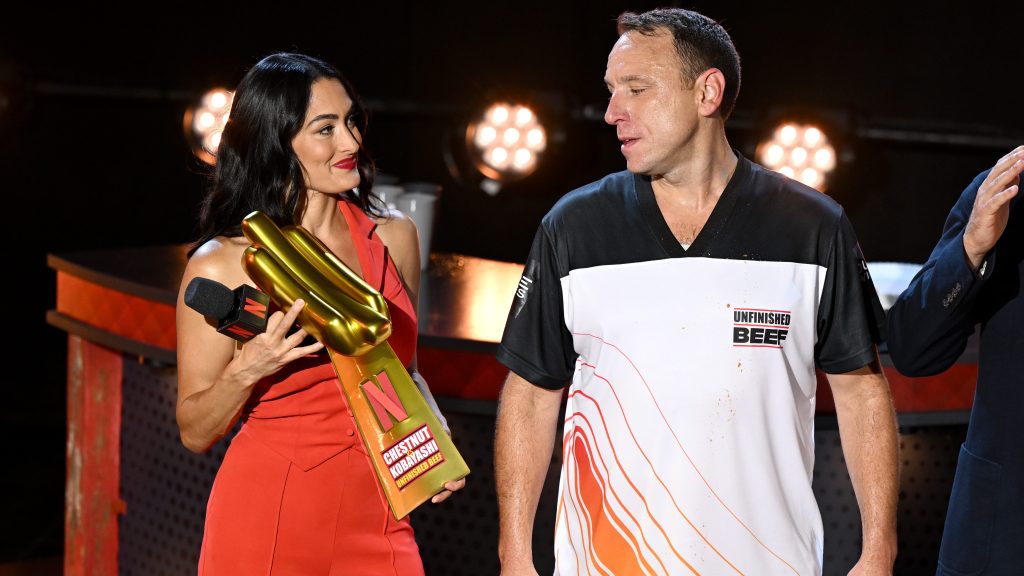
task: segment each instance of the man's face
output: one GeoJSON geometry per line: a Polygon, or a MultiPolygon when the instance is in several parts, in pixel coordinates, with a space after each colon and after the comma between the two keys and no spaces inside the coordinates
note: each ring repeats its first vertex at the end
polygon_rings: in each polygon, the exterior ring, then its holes
{"type": "Polygon", "coordinates": [[[629,171],[646,175],[661,176],[680,166],[691,153],[693,139],[700,116],[697,109],[696,92],[683,77],[681,67],[672,36],[667,31],[650,37],[634,32],[627,32],[620,37],[609,54],[605,82],[611,94],[604,120],[615,127],[629,171]]]}

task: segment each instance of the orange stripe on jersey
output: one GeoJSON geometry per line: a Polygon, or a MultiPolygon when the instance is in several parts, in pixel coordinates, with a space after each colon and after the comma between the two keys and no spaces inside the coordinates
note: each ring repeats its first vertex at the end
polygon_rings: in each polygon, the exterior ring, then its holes
{"type": "Polygon", "coordinates": [[[607,483],[595,468],[586,437],[582,430],[576,430],[573,445],[576,469],[580,481],[581,499],[593,521],[591,538],[594,543],[594,549],[604,565],[609,567],[614,574],[654,574],[654,568],[644,559],[634,535],[624,528],[624,524],[611,507],[606,506],[606,491],[607,483]],[[642,573],[640,563],[646,569],[642,573]],[[616,526],[623,527],[621,533],[616,526]],[[628,535],[628,543],[623,534],[628,535]]]}
{"type": "MultiPolygon", "coordinates": [[[[592,532],[592,527],[589,512],[585,507],[580,500],[580,495],[581,491],[579,483],[579,474],[574,474],[575,482],[575,486],[567,490],[573,502],[573,509],[576,511],[575,516],[580,530],[579,533],[580,544],[583,549],[584,555],[589,558],[588,567],[586,573],[590,575],[589,565],[593,564],[595,568],[602,574],[607,574],[600,565],[592,550],[593,544],[589,536],[592,532]],[[586,530],[583,525],[584,521],[586,522],[586,530]]],[[[574,456],[571,456],[572,449],[570,449],[570,460],[575,460],[574,456]]]]}
{"type": "MultiPolygon", "coordinates": [[[[644,509],[647,513],[647,517],[657,530],[665,537],[665,541],[668,545],[675,557],[695,574],[697,573],[695,568],[684,558],[682,553],[673,544],[673,538],[666,532],[665,528],[656,521],[653,514],[650,510],[650,505],[643,493],[633,482],[626,469],[620,461],[614,448],[611,448],[611,455],[615,460],[615,464],[623,473],[623,477],[643,503],[644,509]]],[[[711,549],[713,549],[724,562],[730,566],[732,565],[705,536],[700,531],[690,520],[680,508],[678,503],[673,500],[676,510],[683,519],[711,549]]],[[[607,426],[604,421],[604,414],[600,407],[594,399],[577,390],[577,391],[568,396],[581,396],[594,403],[597,409],[598,415],[601,419],[601,424],[604,429],[604,435],[608,440],[608,444],[614,446],[608,433],[607,426]]],[[[659,483],[669,492],[671,498],[671,492],[665,482],[657,474],[657,472],[652,463],[650,467],[652,473],[659,483]]],[[[650,460],[640,447],[640,446],[633,434],[633,430],[630,428],[630,436],[640,452],[650,465],[650,460]]],[[[585,415],[578,412],[573,414],[573,418],[578,417],[584,420],[592,430],[594,426],[590,422],[585,415]]],[[[625,422],[628,429],[629,427],[629,422],[625,422]]],[[[631,515],[630,516],[636,523],[636,519],[631,515]]],[[[647,540],[644,536],[644,543],[647,544],[647,540]]],[[[658,558],[658,563],[662,562],[662,559],[658,558]]],[[[733,570],[740,571],[733,566],[733,570]]],[[[636,525],[641,525],[638,521],[636,525]]],[[[653,548],[650,553],[654,553],[653,548]]],[[[646,547],[650,548],[649,543],[646,547]]]]}
{"type": "MultiPolygon", "coordinates": [[[[672,544],[672,540],[661,525],[656,520],[651,512],[649,504],[644,494],[633,482],[619,460],[606,428],[604,432],[612,448],[612,456],[618,469],[637,497],[644,503],[644,507],[651,522],[663,536],[665,541],[678,559],[685,564],[690,566],[672,544]]],[[[604,484],[608,487],[606,492],[611,494],[633,522],[639,527],[643,526],[630,511],[609,482],[604,484]]],[[[664,571],[668,572],[663,562],[645,536],[641,527],[639,536],[647,549],[664,571]]],[[[599,461],[605,470],[604,477],[610,478],[605,460],[599,449],[598,451],[595,446],[594,452],[597,457],[594,461],[599,461]]],[[[585,422],[588,429],[594,430],[593,426],[584,414],[577,412],[573,414],[573,418],[578,418],[585,422]]],[[[587,434],[579,429],[579,424],[574,424],[575,433],[582,434],[585,439],[587,434]]],[[[631,539],[633,535],[626,530],[631,539]]],[[[631,540],[636,544],[635,540],[631,540]]]]}

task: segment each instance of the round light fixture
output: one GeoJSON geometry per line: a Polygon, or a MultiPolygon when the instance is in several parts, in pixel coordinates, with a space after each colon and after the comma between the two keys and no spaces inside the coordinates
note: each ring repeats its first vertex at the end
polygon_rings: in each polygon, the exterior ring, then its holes
{"type": "Polygon", "coordinates": [[[211,165],[216,162],[216,153],[219,146],[221,135],[229,115],[233,94],[229,91],[222,89],[214,89],[207,92],[196,106],[190,107],[186,112],[184,118],[184,128],[188,139],[196,156],[206,163],[211,165]]]}
{"type": "Polygon", "coordinates": [[[547,145],[547,134],[534,112],[524,105],[501,102],[492,105],[481,115],[480,119],[467,127],[466,140],[471,156],[477,168],[485,177],[501,183],[529,176],[536,168],[540,157],[547,145]]]}
{"type": "Polygon", "coordinates": [[[783,122],[773,131],[771,137],[757,145],[756,160],[763,165],[820,191],[824,192],[827,188],[828,178],[836,166],[836,151],[823,131],[817,126],[792,122],[783,122]]]}

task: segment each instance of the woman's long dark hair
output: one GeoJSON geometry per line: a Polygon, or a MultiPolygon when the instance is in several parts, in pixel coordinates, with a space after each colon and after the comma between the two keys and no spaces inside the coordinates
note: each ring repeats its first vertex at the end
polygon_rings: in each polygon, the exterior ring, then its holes
{"type": "MultiPolygon", "coordinates": [[[[303,125],[310,100],[312,83],[322,78],[336,79],[342,84],[352,101],[351,115],[360,131],[365,135],[366,113],[352,85],[332,66],[318,59],[301,54],[281,53],[266,57],[249,70],[236,89],[229,117],[220,141],[212,186],[201,205],[199,224],[199,237],[189,253],[216,236],[241,236],[241,220],[256,209],[264,212],[280,226],[297,224],[306,200],[303,169],[292,148],[292,141],[303,125]]],[[[381,203],[371,192],[374,175],[373,161],[361,145],[356,157],[361,181],[357,192],[347,191],[348,198],[368,214],[381,216],[381,203]]]]}

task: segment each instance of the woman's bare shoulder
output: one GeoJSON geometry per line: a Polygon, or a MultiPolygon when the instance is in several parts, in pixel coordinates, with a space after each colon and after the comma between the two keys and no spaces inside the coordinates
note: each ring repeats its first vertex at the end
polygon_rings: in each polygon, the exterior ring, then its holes
{"type": "Polygon", "coordinates": [[[386,223],[379,221],[377,231],[382,242],[388,247],[389,251],[397,266],[402,277],[414,296],[418,286],[418,280],[420,269],[420,256],[418,231],[414,222],[410,217],[397,210],[390,210],[387,214],[386,223]]]}
{"type": "Polygon", "coordinates": [[[386,244],[391,245],[387,240],[391,239],[398,242],[408,241],[417,236],[417,230],[414,221],[408,216],[402,212],[396,209],[386,208],[382,216],[372,218],[377,225],[377,233],[386,244]]]}
{"type": "Polygon", "coordinates": [[[208,241],[198,248],[188,261],[185,271],[184,281],[188,281],[197,276],[208,278],[225,284],[232,288],[248,280],[241,265],[243,252],[251,244],[243,237],[217,237],[208,241]]]}

